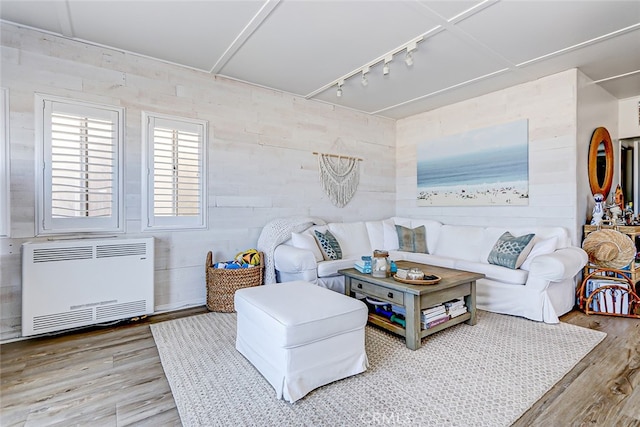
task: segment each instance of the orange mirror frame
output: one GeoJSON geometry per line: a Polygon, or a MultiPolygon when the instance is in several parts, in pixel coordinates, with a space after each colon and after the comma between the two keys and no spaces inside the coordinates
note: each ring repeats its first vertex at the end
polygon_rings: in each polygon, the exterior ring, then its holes
{"type": "Polygon", "coordinates": [[[588,167],[589,182],[591,190],[594,195],[599,193],[603,195],[604,199],[606,200],[611,189],[613,178],[614,161],[613,146],[610,135],[606,128],[602,127],[598,127],[593,132],[589,148],[588,167]],[[598,178],[597,162],[598,158],[598,148],[601,143],[604,143],[605,157],[605,175],[602,184],[598,178]]]}

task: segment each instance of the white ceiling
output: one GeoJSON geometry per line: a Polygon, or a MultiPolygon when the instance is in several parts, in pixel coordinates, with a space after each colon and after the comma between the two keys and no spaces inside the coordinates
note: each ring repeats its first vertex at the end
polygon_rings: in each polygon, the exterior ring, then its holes
{"type": "Polygon", "coordinates": [[[279,0],[247,1],[123,1],[77,0],[21,1],[1,0],[0,19],[54,33],[74,39],[136,53],[257,85],[392,118],[401,118],[572,68],[578,68],[614,96],[621,99],[640,95],[640,1],[575,0],[567,1],[530,1],[514,0],[492,1],[325,1],[279,0]],[[421,38],[414,53],[414,64],[409,67],[404,63],[405,45],[421,38]],[[382,61],[395,51],[389,75],[382,76],[382,61]],[[360,70],[370,64],[369,86],[361,86],[360,70]],[[337,81],[355,73],[344,81],[342,98],[336,96],[337,81]]]}

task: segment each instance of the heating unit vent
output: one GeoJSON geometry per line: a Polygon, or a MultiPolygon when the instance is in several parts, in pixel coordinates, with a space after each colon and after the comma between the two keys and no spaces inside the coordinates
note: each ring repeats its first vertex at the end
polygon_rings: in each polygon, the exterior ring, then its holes
{"type": "Polygon", "coordinates": [[[116,257],[138,255],[146,255],[146,245],[143,243],[138,243],[136,244],[123,244],[105,245],[101,245],[97,246],[96,251],[96,257],[99,258],[116,257]]]}
{"type": "Polygon", "coordinates": [[[96,319],[100,321],[104,319],[109,319],[115,317],[125,318],[131,316],[135,316],[142,311],[143,313],[146,309],[146,300],[138,300],[140,301],[129,302],[127,303],[96,307],[96,319]]]}
{"type": "Polygon", "coordinates": [[[34,331],[48,330],[52,327],[63,329],[66,327],[71,327],[79,323],[86,322],[91,322],[93,317],[92,309],[86,309],[84,310],[61,313],[38,316],[33,317],[33,327],[34,331]]]}
{"type": "Polygon", "coordinates": [[[110,238],[50,241],[41,243],[31,242],[22,244],[22,335],[26,336],[136,317],[153,313],[154,307],[154,239],[150,237],[140,238],[110,238]]]}
{"type": "Polygon", "coordinates": [[[87,259],[93,259],[93,246],[79,246],[77,247],[69,247],[61,248],[55,247],[34,249],[33,254],[33,263],[63,261],[87,259]]]}

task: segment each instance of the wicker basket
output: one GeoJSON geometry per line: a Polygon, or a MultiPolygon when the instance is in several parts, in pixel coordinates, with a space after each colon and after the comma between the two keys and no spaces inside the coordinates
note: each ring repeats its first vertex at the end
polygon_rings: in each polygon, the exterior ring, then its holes
{"type": "Polygon", "coordinates": [[[210,250],[207,255],[205,267],[206,274],[207,296],[207,308],[212,311],[221,312],[234,312],[234,295],[236,290],[243,288],[257,286],[261,285],[263,280],[264,260],[263,253],[259,252],[260,258],[260,265],[252,268],[228,269],[213,268],[212,252],[210,250]]]}

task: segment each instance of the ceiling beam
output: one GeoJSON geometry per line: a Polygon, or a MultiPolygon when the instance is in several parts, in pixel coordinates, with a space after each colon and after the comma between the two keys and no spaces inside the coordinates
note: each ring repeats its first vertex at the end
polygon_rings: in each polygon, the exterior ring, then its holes
{"type": "Polygon", "coordinates": [[[521,67],[557,56],[564,54],[568,52],[601,42],[602,41],[619,36],[626,33],[640,29],[640,23],[638,23],[591,39],[541,56],[536,58],[531,59],[516,65],[517,67],[521,67]]]}
{"type": "Polygon", "coordinates": [[[55,2],[54,3],[58,20],[62,34],[66,37],[70,38],[74,38],[74,33],[71,18],[68,0],[55,2]]]}
{"type": "Polygon", "coordinates": [[[243,29],[225,51],[210,70],[210,73],[218,74],[227,63],[232,58],[248,39],[260,26],[274,9],[277,7],[281,0],[267,0],[256,14],[243,29]]]}

